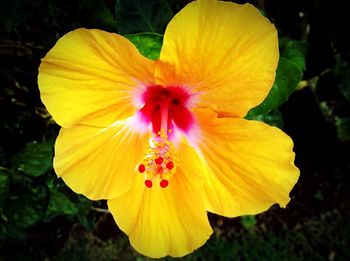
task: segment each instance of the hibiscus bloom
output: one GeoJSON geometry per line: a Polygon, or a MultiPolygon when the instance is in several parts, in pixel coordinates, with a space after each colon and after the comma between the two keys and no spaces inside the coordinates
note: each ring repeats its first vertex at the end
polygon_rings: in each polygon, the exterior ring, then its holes
{"type": "Polygon", "coordinates": [[[39,84],[42,100],[57,123],[62,126],[55,147],[54,170],[71,189],[93,200],[108,199],[108,206],[117,224],[128,236],[133,247],[142,254],[153,257],[172,256],[183,256],[204,244],[212,233],[207,216],[207,211],[228,217],[259,213],[266,210],[276,202],[284,208],[290,199],[288,195],[298,178],[300,172],[294,165],[293,141],[279,129],[260,122],[242,119],[249,110],[263,101],[272,86],[279,57],[277,32],[274,26],[250,4],[240,5],[221,1],[203,0],[190,3],[172,19],[166,29],[159,60],[154,61],[143,57],[129,41],[120,35],[97,30],[78,29],[63,36],[44,58],[39,69],[39,84]]]}

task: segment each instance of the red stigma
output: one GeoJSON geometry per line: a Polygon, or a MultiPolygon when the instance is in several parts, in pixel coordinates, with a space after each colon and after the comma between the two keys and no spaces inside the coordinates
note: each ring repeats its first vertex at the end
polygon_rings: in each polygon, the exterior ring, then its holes
{"type": "Polygon", "coordinates": [[[145,172],[145,165],[144,164],[140,164],[138,168],[138,171],[141,173],[145,172]]]}
{"type": "Polygon", "coordinates": [[[166,131],[169,129],[174,129],[174,127],[186,132],[191,128],[194,122],[194,119],[191,112],[188,107],[189,101],[191,96],[183,87],[165,87],[158,85],[148,86],[144,93],[142,95],[142,99],[144,103],[143,107],[139,111],[143,119],[146,123],[151,124],[154,133],[158,133],[163,127],[166,131]]]}
{"type": "Polygon", "coordinates": [[[165,179],[161,180],[160,185],[163,189],[164,188],[167,187],[169,183],[168,180],[163,180],[165,179]]]}
{"type": "Polygon", "coordinates": [[[170,170],[174,168],[174,163],[171,161],[170,161],[166,164],[166,168],[170,170]]]}
{"type": "Polygon", "coordinates": [[[146,187],[151,188],[153,184],[152,185],[152,181],[147,179],[147,181],[146,179],[144,183],[146,187]]]}

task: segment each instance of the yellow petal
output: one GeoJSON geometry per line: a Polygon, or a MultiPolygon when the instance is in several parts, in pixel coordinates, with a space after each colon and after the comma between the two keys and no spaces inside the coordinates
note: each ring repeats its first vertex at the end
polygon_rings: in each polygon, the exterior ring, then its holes
{"type": "Polygon", "coordinates": [[[203,173],[205,179],[206,207],[208,211],[230,217],[259,213],[268,209],[272,204],[277,203],[284,208],[289,201],[289,193],[299,178],[299,171],[294,164],[293,142],[287,135],[277,128],[269,126],[261,122],[232,118],[216,118],[214,114],[205,110],[200,110],[196,113],[201,129],[201,139],[199,146],[203,159],[202,163],[205,169],[203,173]]]}
{"type": "Polygon", "coordinates": [[[132,130],[128,120],[118,122],[107,128],[102,128],[80,125],[68,129],[62,128],[56,141],[55,149],[54,168],[58,176],[63,178],[64,182],[74,191],[95,200],[116,197],[128,191],[135,181],[135,174],[139,163],[143,158],[148,146],[148,136],[145,134],[140,134],[132,130]]]}
{"type": "Polygon", "coordinates": [[[133,45],[127,40],[119,35],[98,30],[77,29],[63,36],[49,52],[42,61],[39,70],[38,82],[42,100],[45,105],[57,123],[64,127],[69,127],[79,123],[106,127],[115,121],[124,119],[136,112],[133,103],[133,97],[135,90],[143,84],[153,82],[153,62],[141,56],[133,45]]]}
{"type": "MultiPolygon", "coordinates": [[[[156,258],[162,257],[168,255],[175,257],[183,256],[198,248],[206,242],[212,232],[203,203],[203,190],[202,183],[195,168],[184,169],[180,167],[171,178],[168,187],[162,188],[157,184],[153,184],[153,188],[146,188],[143,182],[143,178],[140,174],[133,188],[126,194],[118,198],[108,200],[108,206],[117,224],[121,230],[128,234],[131,244],[137,251],[144,255],[156,258]]],[[[181,165],[182,160],[186,160],[190,162],[197,159],[195,154],[188,148],[183,148],[179,153],[181,165]]]]}
{"type": "Polygon", "coordinates": [[[164,41],[160,56],[160,60],[156,66],[156,81],[163,85],[177,85],[184,86],[199,94],[198,101],[198,107],[208,107],[224,115],[244,117],[248,110],[262,102],[267,95],[274,81],[276,69],[279,57],[277,32],[275,28],[266,18],[262,16],[256,8],[249,4],[242,5],[226,2],[206,0],[192,2],[183,9],[172,19],[167,28],[164,37],[164,41]]]}

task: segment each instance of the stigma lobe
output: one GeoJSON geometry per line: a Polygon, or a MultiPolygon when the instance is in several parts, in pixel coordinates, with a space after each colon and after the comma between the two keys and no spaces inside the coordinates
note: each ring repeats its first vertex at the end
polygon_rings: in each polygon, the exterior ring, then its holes
{"type": "Polygon", "coordinates": [[[180,87],[164,87],[157,85],[147,87],[145,91],[142,95],[142,99],[144,103],[143,107],[139,111],[144,121],[152,125],[152,129],[155,134],[161,131],[162,127],[166,133],[168,129],[179,129],[185,132],[189,131],[194,121],[192,114],[188,108],[188,102],[191,96],[186,90],[180,87]]]}

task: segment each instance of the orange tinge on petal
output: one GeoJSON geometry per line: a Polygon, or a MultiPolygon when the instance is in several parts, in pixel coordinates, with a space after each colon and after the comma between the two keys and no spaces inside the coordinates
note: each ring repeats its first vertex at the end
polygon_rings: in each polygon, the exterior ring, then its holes
{"type": "Polygon", "coordinates": [[[126,39],[119,35],[98,30],[77,29],[63,36],[43,59],[39,69],[38,82],[42,100],[48,110],[58,124],[66,128],[81,124],[102,127],[106,127],[118,120],[123,120],[134,115],[136,111],[133,100],[135,91],[145,85],[153,82],[154,62],[140,55],[136,48],[126,39]]]}
{"type": "Polygon", "coordinates": [[[69,187],[74,191],[84,195],[93,200],[106,199],[116,197],[128,191],[135,183],[138,177],[137,166],[142,159],[147,150],[149,136],[145,133],[138,133],[132,130],[133,119],[128,120],[120,121],[106,128],[101,128],[93,126],[79,125],[68,129],[62,128],[56,141],[54,163],[54,168],[58,176],[62,178],[69,187]]]}
{"type": "Polygon", "coordinates": [[[170,22],[165,31],[162,49],[160,55],[160,60],[156,65],[156,79],[157,83],[164,86],[169,85],[186,86],[198,95],[197,107],[208,107],[213,110],[224,115],[231,116],[244,117],[249,110],[262,102],[270,90],[275,78],[275,73],[279,57],[277,32],[275,28],[256,8],[249,4],[241,5],[228,2],[209,0],[193,1],[179,12],[170,22]]]}
{"type": "Polygon", "coordinates": [[[142,254],[155,258],[159,258],[168,255],[175,257],[180,257],[190,253],[204,244],[210,236],[212,232],[207,216],[203,199],[203,181],[201,175],[196,168],[196,164],[190,163],[198,161],[198,157],[192,150],[192,148],[186,145],[181,145],[178,149],[178,153],[180,165],[167,187],[154,186],[150,189],[144,185],[142,178],[137,179],[132,189],[127,193],[120,197],[108,200],[108,206],[119,228],[127,234],[133,247],[142,254]]]}
{"type": "Polygon", "coordinates": [[[284,208],[290,200],[289,193],[296,183],[299,177],[299,169],[295,167],[294,162],[293,142],[290,137],[277,128],[258,121],[252,121],[236,118],[218,118],[217,114],[208,110],[196,110],[196,117],[202,133],[198,141],[198,152],[202,160],[198,164],[202,171],[205,190],[205,204],[208,211],[228,217],[257,214],[266,210],[273,204],[277,203],[284,208]]]}
{"type": "Polygon", "coordinates": [[[77,29],[62,37],[43,59],[39,69],[38,81],[42,100],[56,122],[63,127],[57,139],[55,149],[54,168],[58,176],[62,178],[75,192],[83,194],[91,199],[105,199],[118,196],[129,190],[134,183],[137,164],[141,161],[148,144],[148,135],[143,132],[139,132],[133,127],[137,110],[134,99],[135,93],[153,81],[154,62],[140,55],[136,48],[126,39],[119,35],[97,30],[77,29]]]}
{"type": "Polygon", "coordinates": [[[54,164],[55,171],[75,192],[83,194],[91,199],[108,199],[108,206],[117,224],[129,237],[134,248],[142,254],[156,258],[168,255],[178,257],[186,255],[204,244],[212,232],[207,216],[207,211],[230,217],[247,214],[257,214],[277,202],[284,207],[289,201],[288,195],[298,178],[299,172],[294,165],[294,155],[290,138],[278,129],[261,123],[242,119],[250,109],[264,100],[272,86],[278,61],[278,42],[276,28],[251,5],[243,5],[211,0],[202,0],[190,3],[174,17],[167,27],[159,60],[154,62],[142,56],[130,42],[121,36],[97,30],[78,29],[63,36],[46,56],[40,65],[38,81],[42,100],[55,120],[62,128],[56,142],[54,164]],[[218,118],[219,115],[234,118],[218,118]]]}

